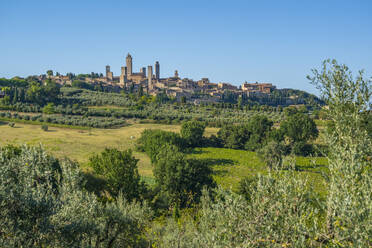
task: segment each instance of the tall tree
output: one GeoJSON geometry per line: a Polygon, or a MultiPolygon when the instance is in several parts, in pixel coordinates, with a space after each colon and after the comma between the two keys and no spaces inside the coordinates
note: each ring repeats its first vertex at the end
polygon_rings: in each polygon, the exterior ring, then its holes
{"type": "Polygon", "coordinates": [[[372,166],[370,158],[372,142],[366,131],[362,126],[365,112],[369,111],[371,106],[372,84],[371,80],[365,78],[363,71],[359,71],[358,75],[354,77],[347,66],[338,64],[335,60],[325,60],[320,71],[313,69],[313,76],[308,77],[319,89],[328,106],[327,115],[332,123],[333,129],[327,129],[326,140],[330,148],[328,163],[329,173],[328,192],[326,212],[326,231],[324,235],[329,240],[329,244],[336,244],[341,247],[366,247],[371,246],[372,200],[371,194],[372,190],[372,175],[371,170],[372,166]]]}

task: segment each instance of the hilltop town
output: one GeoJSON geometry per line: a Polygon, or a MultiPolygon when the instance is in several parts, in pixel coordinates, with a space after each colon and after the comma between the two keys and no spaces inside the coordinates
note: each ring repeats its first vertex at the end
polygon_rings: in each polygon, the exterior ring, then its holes
{"type": "MultiPolygon", "coordinates": [[[[133,59],[129,52],[125,59],[126,66],[122,66],[120,76],[114,76],[108,64],[106,67],[105,75],[101,74],[91,73],[79,78],[79,80],[92,85],[99,85],[121,89],[126,91],[135,92],[142,90],[151,95],[157,95],[160,93],[165,93],[169,96],[174,97],[178,99],[184,97],[187,99],[195,98],[195,96],[202,101],[217,101],[221,100],[226,92],[228,92],[238,97],[240,96],[244,98],[249,97],[263,97],[272,93],[277,87],[270,83],[243,83],[240,87],[227,83],[213,83],[207,78],[203,78],[197,81],[187,78],[181,78],[177,70],[175,70],[174,76],[162,78],[160,75],[160,63],[156,60],[154,67],[150,65],[146,67],[141,67],[139,72],[133,72],[133,59]]],[[[62,85],[71,85],[75,76],[71,73],[64,75],[50,73],[47,75],[42,75],[38,77],[42,81],[49,78],[62,85]]]]}

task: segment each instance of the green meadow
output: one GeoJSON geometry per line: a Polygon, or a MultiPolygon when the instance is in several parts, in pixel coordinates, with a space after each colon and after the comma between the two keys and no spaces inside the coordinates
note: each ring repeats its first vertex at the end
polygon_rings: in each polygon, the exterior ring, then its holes
{"type": "MultiPolygon", "coordinates": [[[[122,150],[126,149],[130,149],[134,150],[136,141],[144,129],[159,129],[176,132],[180,131],[180,125],[146,124],[134,124],[116,129],[84,129],[56,127],[49,126],[49,131],[43,131],[40,125],[33,125],[21,123],[16,123],[15,127],[10,127],[5,121],[0,124],[0,145],[11,144],[16,144],[41,145],[55,156],[60,158],[67,157],[80,163],[82,169],[86,172],[91,172],[91,170],[87,165],[89,157],[93,154],[103,151],[105,147],[114,147],[122,150]]],[[[222,148],[197,148],[187,156],[203,160],[213,168],[215,182],[225,188],[230,188],[234,190],[238,190],[239,182],[243,177],[253,177],[259,173],[264,174],[269,173],[263,162],[259,159],[255,152],[222,148]]],[[[296,170],[300,176],[308,177],[310,183],[322,193],[325,187],[324,182],[324,173],[327,173],[327,160],[323,158],[296,157],[296,170]]],[[[134,156],[139,159],[138,167],[140,173],[147,182],[153,182],[152,167],[150,161],[146,154],[140,152],[134,151],[134,156]]],[[[218,128],[207,128],[205,133],[206,137],[217,133],[218,128]]]]}

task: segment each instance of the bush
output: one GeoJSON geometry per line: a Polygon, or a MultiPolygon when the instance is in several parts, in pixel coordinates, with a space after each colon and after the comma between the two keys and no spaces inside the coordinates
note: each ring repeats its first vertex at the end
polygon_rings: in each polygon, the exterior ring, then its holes
{"type": "Polygon", "coordinates": [[[181,129],[181,137],[185,139],[185,141],[189,147],[197,147],[202,145],[203,136],[205,128],[205,123],[200,122],[196,121],[190,121],[182,124],[181,129]]]}
{"type": "Polygon", "coordinates": [[[313,146],[314,145],[303,142],[297,142],[293,144],[291,150],[292,153],[299,156],[308,156],[314,154],[314,151],[313,146]]]}
{"type": "Polygon", "coordinates": [[[110,149],[106,148],[102,153],[92,156],[89,160],[90,165],[94,170],[96,174],[104,177],[107,183],[107,187],[110,193],[116,198],[121,192],[126,199],[130,201],[136,198],[140,198],[141,194],[143,193],[144,187],[140,182],[140,178],[137,167],[138,159],[132,156],[132,150],[121,151],[114,149],[110,149]]]}
{"type": "Polygon", "coordinates": [[[246,177],[242,179],[239,183],[239,194],[243,195],[245,198],[245,199],[249,201],[254,193],[257,189],[257,182],[258,184],[259,177],[255,176],[256,177],[246,177]]]}
{"type": "Polygon", "coordinates": [[[53,103],[48,103],[43,109],[43,113],[46,114],[51,114],[55,113],[55,107],[53,103]]]}
{"type": "Polygon", "coordinates": [[[223,145],[227,148],[238,149],[243,149],[245,144],[249,139],[250,135],[249,127],[246,125],[234,126],[236,125],[225,125],[217,132],[217,137],[221,140],[223,145]]]}
{"type": "Polygon", "coordinates": [[[282,143],[278,143],[273,141],[271,141],[264,147],[258,152],[258,155],[265,163],[270,169],[280,168],[282,167],[283,157],[285,153],[285,147],[282,143]]]}
{"type": "Polygon", "coordinates": [[[265,145],[269,136],[273,123],[265,116],[259,115],[255,115],[247,124],[243,125],[234,125],[232,124],[223,126],[218,132],[218,137],[222,142],[224,146],[228,148],[239,149],[243,149],[255,151],[265,145]]]}
{"type": "Polygon", "coordinates": [[[319,132],[314,121],[308,115],[301,113],[295,113],[297,114],[290,115],[286,120],[281,123],[280,128],[285,136],[289,138],[292,143],[301,142],[306,142],[310,140],[316,139],[318,136],[319,132]]]}
{"type": "Polygon", "coordinates": [[[2,247],[144,247],[148,247],[144,239],[144,230],[150,213],[147,207],[134,203],[130,204],[122,196],[118,197],[116,202],[101,204],[95,195],[81,189],[83,180],[77,165],[68,160],[60,161],[49,155],[42,148],[20,147],[22,148],[8,146],[0,149],[0,212],[0,242],[2,247]]]}
{"type": "Polygon", "coordinates": [[[308,191],[307,182],[298,178],[292,172],[287,175],[283,174],[264,176],[260,176],[247,184],[246,190],[249,194],[249,200],[230,191],[225,191],[220,188],[213,192],[204,191],[201,199],[200,210],[189,218],[184,218],[181,224],[170,219],[161,230],[157,229],[150,230],[154,233],[153,241],[156,247],[315,247],[320,247],[322,241],[318,242],[316,223],[320,221],[317,217],[319,210],[315,204],[316,198],[308,191]]]}
{"type": "Polygon", "coordinates": [[[141,136],[137,142],[137,149],[146,153],[150,157],[152,164],[157,160],[157,155],[162,147],[166,144],[170,144],[175,146],[178,150],[183,151],[185,148],[185,141],[180,136],[180,135],[173,132],[169,132],[161,130],[155,130],[147,129],[142,132],[141,136]]]}
{"type": "Polygon", "coordinates": [[[48,125],[43,124],[41,127],[42,130],[44,131],[48,131],[48,125]]]}
{"type": "Polygon", "coordinates": [[[222,147],[222,143],[221,139],[220,139],[215,135],[214,134],[212,135],[208,138],[204,138],[203,141],[203,146],[208,147],[222,147]]]}
{"type": "Polygon", "coordinates": [[[212,171],[207,164],[200,160],[192,159],[187,159],[185,155],[179,151],[177,147],[166,143],[158,153],[154,169],[154,175],[156,180],[157,186],[161,191],[169,199],[170,203],[176,203],[183,207],[194,201],[198,201],[203,187],[205,186],[212,187],[214,186],[214,182],[212,178],[212,171]]]}

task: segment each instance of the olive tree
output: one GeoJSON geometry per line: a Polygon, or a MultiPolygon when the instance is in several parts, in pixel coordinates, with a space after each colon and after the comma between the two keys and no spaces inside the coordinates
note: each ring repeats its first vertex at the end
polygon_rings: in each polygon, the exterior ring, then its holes
{"type": "Polygon", "coordinates": [[[78,165],[68,160],[58,160],[39,147],[29,147],[25,146],[19,147],[8,146],[0,148],[0,247],[7,247],[139,247],[146,246],[143,236],[145,226],[151,213],[145,205],[141,206],[137,203],[130,203],[120,195],[115,202],[104,204],[100,203],[95,195],[83,190],[83,177],[78,169],[78,165]]]}
{"type": "Polygon", "coordinates": [[[308,76],[312,83],[318,87],[328,106],[327,115],[332,123],[332,128],[328,129],[326,135],[326,140],[330,148],[328,157],[329,169],[329,175],[327,204],[326,227],[324,238],[330,243],[338,246],[359,247],[370,247],[372,243],[372,183],[371,162],[368,158],[371,152],[371,140],[362,124],[365,112],[369,111],[371,106],[371,81],[365,78],[363,71],[359,71],[355,78],[347,66],[338,64],[335,60],[326,60],[323,64],[321,70],[313,69],[313,76],[308,76]]]}
{"type": "Polygon", "coordinates": [[[319,247],[320,243],[316,241],[318,219],[319,211],[316,205],[316,198],[307,186],[308,182],[295,176],[292,170],[288,173],[282,172],[265,176],[259,175],[255,181],[247,186],[246,190],[249,194],[248,198],[220,188],[213,192],[204,190],[199,211],[195,216],[185,217],[180,224],[171,219],[164,227],[154,226],[149,236],[156,247],[258,247],[319,247]]]}
{"type": "Polygon", "coordinates": [[[283,156],[285,155],[285,147],[282,143],[274,142],[276,141],[271,141],[264,147],[258,152],[259,157],[261,158],[270,169],[277,169],[282,167],[283,156]]]}

